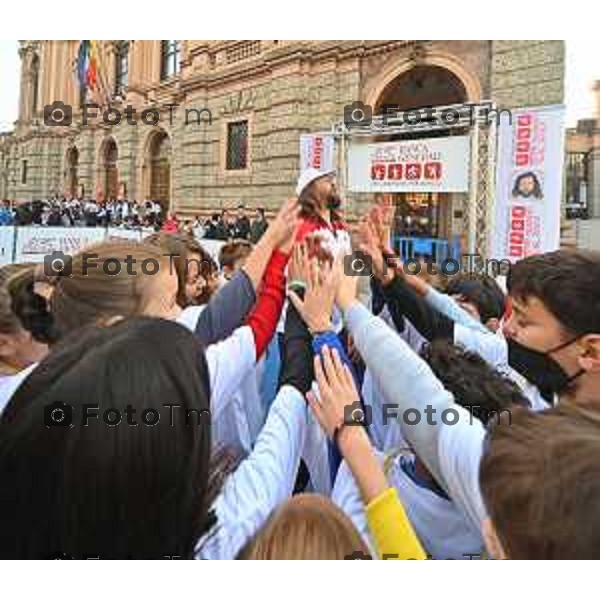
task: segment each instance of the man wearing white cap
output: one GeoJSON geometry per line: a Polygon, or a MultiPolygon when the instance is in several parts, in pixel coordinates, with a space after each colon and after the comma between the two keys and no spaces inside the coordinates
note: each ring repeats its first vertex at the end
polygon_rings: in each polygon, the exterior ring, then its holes
{"type": "Polygon", "coordinates": [[[297,241],[301,242],[307,237],[319,238],[321,250],[334,257],[340,254],[347,254],[351,253],[350,237],[341,217],[337,211],[342,204],[335,185],[335,171],[320,171],[313,168],[309,168],[301,173],[296,188],[296,192],[301,208],[300,218],[301,224],[297,236],[297,241]]]}

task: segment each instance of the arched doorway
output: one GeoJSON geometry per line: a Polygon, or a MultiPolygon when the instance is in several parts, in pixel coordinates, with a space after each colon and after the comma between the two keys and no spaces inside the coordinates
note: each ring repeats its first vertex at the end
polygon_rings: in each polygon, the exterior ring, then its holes
{"type": "Polygon", "coordinates": [[[391,81],[382,92],[374,109],[375,113],[379,114],[385,104],[398,105],[403,110],[428,106],[444,106],[463,103],[467,101],[467,94],[464,84],[456,75],[447,69],[437,66],[424,65],[415,67],[403,73],[391,81]]]}
{"type": "MultiPolygon", "coordinates": [[[[454,199],[452,194],[440,192],[405,192],[392,194],[397,207],[395,230],[401,240],[419,240],[411,243],[411,247],[419,247],[423,251],[418,253],[438,256],[435,240],[441,238],[449,241],[453,234],[453,214],[460,215],[462,206],[459,198],[454,199]]],[[[469,98],[466,87],[463,82],[455,73],[443,67],[434,65],[420,65],[407,70],[393,79],[384,87],[373,108],[374,114],[384,114],[386,105],[402,110],[462,104],[468,102],[469,98]]],[[[451,131],[423,131],[395,136],[387,136],[384,141],[419,139],[460,134],[467,132],[456,129],[451,131]]]]}
{"type": "Polygon", "coordinates": [[[103,144],[103,150],[101,154],[102,166],[102,188],[105,201],[116,199],[118,194],[118,148],[114,139],[110,138],[103,144]]]}
{"type": "Polygon", "coordinates": [[[67,150],[65,163],[66,167],[65,172],[65,194],[70,198],[76,198],[78,191],[78,176],[79,152],[77,148],[74,146],[67,150]]]}
{"type": "Polygon", "coordinates": [[[160,202],[164,214],[168,211],[170,200],[170,182],[171,160],[171,146],[169,136],[163,131],[155,133],[150,141],[148,152],[149,156],[148,164],[150,169],[149,186],[149,199],[160,202]]]}

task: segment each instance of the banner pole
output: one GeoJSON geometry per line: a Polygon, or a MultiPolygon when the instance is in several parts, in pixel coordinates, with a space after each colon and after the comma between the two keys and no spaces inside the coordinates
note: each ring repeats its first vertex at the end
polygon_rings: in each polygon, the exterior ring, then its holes
{"type": "Polygon", "coordinates": [[[477,248],[476,240],[477,232],[477,218],[478,172],[478,162],[479,124],[476,120],[470,134],[471,141],[470,150],[470,167],[469,208],[468,212],[469,216],[468,223],[468,254],[475,255],[477,248]]]}

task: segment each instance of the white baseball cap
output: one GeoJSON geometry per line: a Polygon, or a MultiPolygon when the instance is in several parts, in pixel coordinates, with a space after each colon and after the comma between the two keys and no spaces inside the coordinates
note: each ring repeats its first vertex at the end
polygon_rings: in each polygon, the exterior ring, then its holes
{"type": "Polygon", "coordinates": [[[321,171],[311,167],[302,172],[299,176],[296,188],[296,195],[300,196],[303,191],[314,181],[322,177],[330,175],[335,175],[336,171],[335,170],[321,171]]]}

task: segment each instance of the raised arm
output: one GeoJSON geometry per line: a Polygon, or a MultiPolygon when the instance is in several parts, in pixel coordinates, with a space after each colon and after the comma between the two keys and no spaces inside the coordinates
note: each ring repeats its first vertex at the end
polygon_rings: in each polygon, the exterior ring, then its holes
{"type": "Polygon", "coordinates": [[[401,270],[393,265],[398,261],[388,246],[385,237],[377,223],[377,209],[370,215],[362,218],[359,223],[357,231],[360,249],[371,258],[373,273],[378,282],[379,289],[387,305],[397,331],[402,332],[405,326],[404,319],[410,321],[420,334],[430,341],[439,338],[453,339],[453,323],[435,309],[429,306],[406,280],[416,280],[416,285],[421,281],[417,278],[409,276],[405,278],[401,270]]]}
{"type": "Polygon", "coordinates": [[[286,244],[292,238],[296,226],[297,204],[296,200],[288,200],[283,206],[265,234],[255,246],[248,257],[245,266],[224,286],[213,296],[200,316],[196,326],[195,333],[202,343],[206,346],[225,339],[244,323],[257,299],[257,292],[265,274],[265,272],[275,250],[286,244]]]}
{"type": "MultiPolygon", "coordinates": [[[[245,264],[242,268],[250,280],[253,286],[255,291],[259,288],[268,263],[274,250],[279,247],[287,243],[290,238],[293,240],[293,235],[297,226],[298,204],[296,199],[289,199],[284,204],[264,234],[260,239],[247,259],[245,264]]],[[[291,250],[289,246],[287,252],[291,250]]]]}
{"type": "Polygon", "coordinates": [[[307,408],[303,396],[296,388],[286,385],[280,389],[271,407],[265,424],[258,437],[252,452],[228,478],[214,506],[218,521],[215,533],[202,541],[197,549],[197,558],[212,559],[233,559],[244,545],[259,529],[277,506],[291,496],[294,487],[306,430],[307,408]]]}
{"type": "MultiPolygon", "coordinates": [[[[436,339],[452,339],[454,332],[453,322],[430,305],[410,287],[401,275],[395,275],[390,282],[382,286],[383,294],[392,316],[402,314],[408,319],[421,335],[430,341],[436,339]]],[[[393,323],[397,326],[395,318],[393,323]]]]}
{"type": "Polygon", "coordinates": [[[422,559],[426,557],[395,491],[389,485],[364,428],[345,421],[345,407],[359,401],[358,395],[350,369],[342,361],[336,349],[331,350],[325,345],[322,350],[322,357],[315,357],[315,370],[319,391],[318,395],[312,392],[307,394],[310,406],[326,433],[337,445],[345,459],[356,481],[367,509],[367,518],[380,556],[404,559],[422,559]]]}
{"type": "Polygon", "coordinates": [[[276,507],[291,495],[295,482],[306,433],[307,410],[304,394],[312,384],[312,363],[311,336],[293,306],[287,313],[282,356],[281,386],[252,452],[228,479],[215,505],[219,523],[217,533],[200,546],[198,552],[199,558],[234,558],[242,547],[262,526],[276,507]]]}
{"type": "Polygon", "coordinates": [[[344,314],[346,324],[364,361],[381,387],[387,402],[393,404],[386,406],[391,418],[396,418],[404,436],[438,482],[460,506],[477,527],[485,514],[478,487],[478,469],[485,431],[478,419],[472,419],[470,413],[455,403],[452,396],[435,376],[428,365],[398,336],[380,319],[374,316],[355,299],[352,278],[343,277],[338,288],[337,302],[344,314]],[[408,425],[403,416],[407,409],[420,409],[426,406],[431,413],[422,416],[416,425],[408,425]],[[442,416],[447,409],[453,409],[452,415],[458,414],[458,420],[451,425],[443,423],[442,416]],[[434,416],[430,423],[429,414],[434,416]]]}
{"type": "Polygon", "coordinates": [[[256,294],[254,286],[249,276],[241,269],[233,276],[231,280],[218,291],[210,300],[200,315],[196,325],[195,334],[206,347],[220,341],[232,334],[234,330],[242,325],[249,312],[255,304],[256,294]]]}

